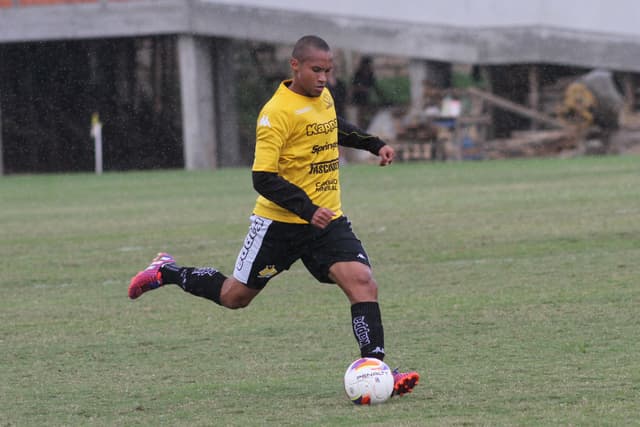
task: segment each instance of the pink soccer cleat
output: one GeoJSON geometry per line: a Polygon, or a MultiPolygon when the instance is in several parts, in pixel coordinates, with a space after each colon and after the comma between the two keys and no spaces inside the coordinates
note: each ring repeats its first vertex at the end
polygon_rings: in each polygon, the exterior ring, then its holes
{"type": "Polygon", "coordinates": [[[401,396],[412,391],[414,387],[418,384],[420,377],[418,373],[414,371],[403,373],[398,372],[398,369],[394,369],[393,373],[394,381],[394,388],[392,394],[392,396],[396,395],[401,396]]]}
{"type": "Polygon", "coordinates": [[[136,299],[144,293],[162,286],[162,281],[160,269],[163,265],[170,263],[176,263],[173,257],[167,253],[158,253],[149,266],[144,270],[136,274],[131,280],[128,290],[128,295],[130,299],[136,299]]]}

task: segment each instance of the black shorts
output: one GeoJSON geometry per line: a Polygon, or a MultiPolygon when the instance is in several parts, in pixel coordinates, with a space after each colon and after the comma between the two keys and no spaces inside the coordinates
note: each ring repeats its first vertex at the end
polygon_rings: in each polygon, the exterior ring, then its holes
{"type": "Polygon", "coordinates": [[[325,283],[334,283],[329,277],[329,269],[335,262],[356,261],[370,266],[368,257],[361,243],[352,230],[350,221],[344,216],[335,219],[323,230],[308,224],[294,224],[280,222],[252,215],[248,234],[238,256],[233,276],[241,282],[254,289],[263,289],[269,280],[281,272],[288,270],[295,261],[301,259],[308,271],[319,281],[325,283]]]}

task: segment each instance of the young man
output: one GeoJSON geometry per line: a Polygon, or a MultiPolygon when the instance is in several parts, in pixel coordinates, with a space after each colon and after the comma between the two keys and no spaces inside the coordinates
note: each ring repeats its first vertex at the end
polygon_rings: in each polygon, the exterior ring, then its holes
{"type": "MultiPolygon", "coordinates": [[[[333,100],[326,86],[332,67],[332,54],[326,42],[315,36],[305,36],[296,43],[290,62],[293,79],[282,82],[271,99],[265,104],[258,118],[255,156],[252,172],[254,189],[259,193],[244,244],[238,256],[233,274],[230,278],[213,268],[180,267],[170,254],[160,253],[147,268],[132,278],[128,292],[131,299],[138,298],[143,293],[167,284],[177,284],[185,291],[231,309],[246,307],[264,288],[268,281],[300,259],[311,274],[320,282],[338,284],[351,304],[352,326],[362,357],[374,357],[382,360],[385,356],[383,328],[377,298],[377,285],[373,277],[368,257],[361,243],[352,231],[350,223],[341,211],[338,145],[361,148],[379,156],[381,167],[390,164],[394,157],[394,150],[379,139],[364,133],[336,116],[333,100]]],[[[420,379],[416,372],[400,373],[394,372],[394,394],[401,395],[411,391],[420,379]]]]}

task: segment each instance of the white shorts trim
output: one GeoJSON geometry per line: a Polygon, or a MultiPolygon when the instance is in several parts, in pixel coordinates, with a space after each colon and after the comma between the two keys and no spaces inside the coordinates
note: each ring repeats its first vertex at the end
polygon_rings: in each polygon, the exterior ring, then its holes
{"type": "Polygon", "coordinates": [[[256,215],[251,215],[249,230],[237,258],[233,275],[237,280],[245,284],[248,283],[253,264],[259,252],[268,229],[273,221],[269,219],[256,215]]]}

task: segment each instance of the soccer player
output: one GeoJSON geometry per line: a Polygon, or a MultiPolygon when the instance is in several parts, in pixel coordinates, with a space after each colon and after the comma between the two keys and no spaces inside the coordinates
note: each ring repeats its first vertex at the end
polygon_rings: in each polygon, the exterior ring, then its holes
{"type": "MultiPolygon", "coordinates": [[[[167,284],[177,284],[185,291],[231,309],[245,308],[265,287],[268,281],[301,259],[308,271],[320,282],[337,284],[351,303],[352,326],[362,357],[385,358],[384,337],[380,310],[377,300],[378,288],[373,276],[368,256],[341,208],[338,145],[365,149],[378,156],[380,166],[390,165],[394,157],[394,150],[378,138],[367,134],[336,116],[333,99],[326,85],[332,69],[332,53],[326,42],[317,36],[304,36],[296,43],[290,61],[293,79],[283,81],[261,111],[257,121],[255,157],[252,169],[253,187],[259,194],[250,221],[249,230],[238,256],[233,275],[228,277],[216,269],[179,266],[171,255],[161,252],[147,268],[133,277],[128,290],[129,298],[135,299],[146,292],[167,284]]],[[[401,373],[394,371],[394,394],[401,395],[411,391],[420,379],[417,372],[401,373]]]]}

